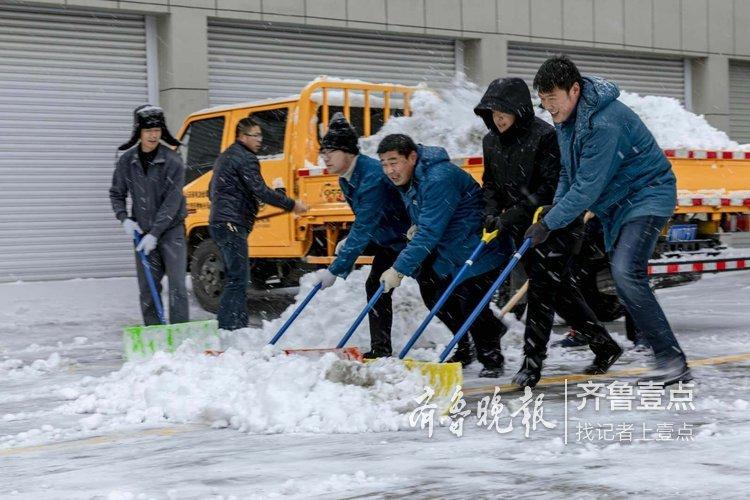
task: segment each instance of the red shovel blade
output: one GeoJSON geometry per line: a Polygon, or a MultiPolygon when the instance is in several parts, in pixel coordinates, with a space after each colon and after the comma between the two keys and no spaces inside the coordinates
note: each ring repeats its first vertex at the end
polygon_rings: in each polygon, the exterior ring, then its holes
{"type": "Polygon", "coordinates": [[[310,358],[316,359],[321,357],[327,353],[335,353],[339,359],[349,360],[363,362],[363,355],[357,347],[346,347],[344,348],[331,348],[309,349],[284,349],[284,353],[291,355],[291,354],[304,356],[310,358]]]}

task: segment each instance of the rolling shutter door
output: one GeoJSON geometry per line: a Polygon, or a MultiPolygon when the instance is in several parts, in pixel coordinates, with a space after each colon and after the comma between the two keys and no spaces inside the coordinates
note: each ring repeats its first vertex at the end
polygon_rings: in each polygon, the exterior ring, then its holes
{"type": "Polygon", "coordinates": [[[508,76],[522,77],[531,87],[535,75],[541,64],[548,58],[559,53],[566,53],[575,63],[583,75],[592,74],[614,81],[623,90],[640,94],[672,97],[678,99],[681,103],[685,103],[685,78],[684,59],[659,56],[588,50],[569,47],[511,43],[508,48],[508,76]]]}
{"type": "Polygon", "coordinates": [[[208,31],[209,57],[209,100],[211,105],[221,105],[298,94],[305,85],[318,76],[360,79],[365,81],[413,84],[425,81],[433,88],[439,88],[451,82],[455,75],[455,40],[421,36],[410,36],[310,28],[286,28],[275,25],[265,25],[219,21],[210,21],[208,31]]]}
{"type": "Polygon", "coordinates": [[[731,61],[729,66],[730,86],[730,135],[732,139],[742,144],[750,143],[750,63],[731,61]]]}
{"type": "Polygon", "coordinates": [[[130,244],[113,216],[108,197],[116,148],[131,135],[133,108],[147,101],[146,51],[144,17],[60,9],[26,8],[1,5],[0,10],[0,230],[0,281],[134,275],[134,260],[130,244]]]}

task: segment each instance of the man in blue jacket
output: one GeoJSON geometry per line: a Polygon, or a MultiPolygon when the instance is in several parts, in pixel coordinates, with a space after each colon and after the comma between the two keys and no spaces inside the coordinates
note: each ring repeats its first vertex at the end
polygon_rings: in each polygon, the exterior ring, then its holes
{"type": "MultiPolygon", "coordinates": [[[[355,215],[355,219],[346,238],[339,243],[336,258],[327,269],[316,271],[316,277],[323,289],[330,287],[338,277],[345,279],[351,271],[358,257],[364,253],[373,256],[373,263],[365,286],[368,302],[379,288],[379,278],[384,271],[392,266],[400,250],[404,249],[409,220],[398,193],[385,176],[378,161],[370,157],[360,154],[357,133],[340,112],[332,118],[327,133],[321,140],[320,151],[329,173],[339,175],[339,184],[345,198],[355,215]]],[[[392,316],[392,302],[390,294],[383,294],[369,313],[369,321],[371,341],[371,350],[363,355],[367,359],[392,356],[391,336],[392,316]]]]}
{"type": "Polygon", "coordinates": [[[660,233],[672,214],[676,203],[676,180],[670,164],[648,129],[634,112],[618,100],[619,90],[615,84],[597,77],[582,77],[573,62],[565,56],[558,56],[544,61],[533,82],[545,109],[549,111],[555,123],[561,154],[562,169],[553,207],[540,222],[531,226],[526,234],[535,245],[544,242],[550,231],[566,226],[588,209],[600,219],[618,295],[640,331],[645,335],[654,350],[657,371],[646,379],[666,384],[692,379],[685,357],[662,310],[649,286],[647,263],[654,250],[660,233]]]}
{"type": "MultiPolygon", "coordinates": [[[[393,134],[385,137],[377,147],[384,173],[397,188],[416,231],[406,247],[399,254],[393,265],[383,273],[380,279],[387,293],[399,286],[404,276],[412,276],[418,281],[421,295],[427,307],[432,308],[476,247],[480,241],[484,203],[480,186],[468,173],[451,163],[445,149],[439,147],[417,146],[410,137],[402,134],[393,134]]],[[[460,283],[437,315],[455,335],[497,277],[497,269],[513,250],[509,234],[502,234],[474,261],[460,283]]],[[[503,372],[503,358],[500,346],[500,337],[507,331],[501,321],[494,316],[489,307],[485,307],[469,331],[477,348],[477,357],[484,367],[479,376],[491,378],[499,377],[503,372]]]]}

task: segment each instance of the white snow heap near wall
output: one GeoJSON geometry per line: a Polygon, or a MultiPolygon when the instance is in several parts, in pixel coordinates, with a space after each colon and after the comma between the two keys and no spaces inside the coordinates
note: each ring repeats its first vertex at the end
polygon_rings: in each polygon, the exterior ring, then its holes
{"type": "MultiPolygon", "coordinates": [[[[453,83],[452,87],[436,92],[418,89],[412,97],[412,116],[391,119],[376,135],[361,140],[360,145],[364,153],[374,157],[378,142],[387,134],[402,133],[409,135],[418,143],[445,147],[452,158],[482,155],[481,138],[488,132],[484,122],[474,114],[473,109],[479,102],[485,90],[459,76],[453,83]]],[[[737,150],[747,148],[729,139],[727,134],[711,126],[704,118],[687,110],[674,98],[654,96],[643,96],[623,91],[619,99],[639,115],[654,136],[660,147],[664,149],[682,149],[737,150]]],[[[552,124],[549,114],[536,107],[537,116],[552,124]]]]}

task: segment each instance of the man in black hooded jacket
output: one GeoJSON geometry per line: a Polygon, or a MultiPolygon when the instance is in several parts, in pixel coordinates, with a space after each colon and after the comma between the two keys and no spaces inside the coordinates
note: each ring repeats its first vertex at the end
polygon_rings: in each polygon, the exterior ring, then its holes
{"type": "MultiPolygon", "coordinates": [[[[484,166],[483,183],[485,202],[485,228],[489,231],[497,230],[510,232],[517,244],[521,243],[537,208],[551,204],[556,190],[560,171],[560,155],[554,127],[535,116],[528,86],[520,77],[493,80],[474,112],[484,120],[489,130],[483,141],[484,166]]],[[[572,265],[581,242],[583,226],[581,219],[552,233],[547,241],[538,246],[523,259],[530,283],[524,346],[525,361],[513,380],[519,386],[535,386],[539,379],[556,310],[575,330],[583,334],[595,355],[594,362],[585,369],[587,373],[604,373],[623,351],[611,337],[582,297],[572,273],[577,267],[572,265]]]]}

